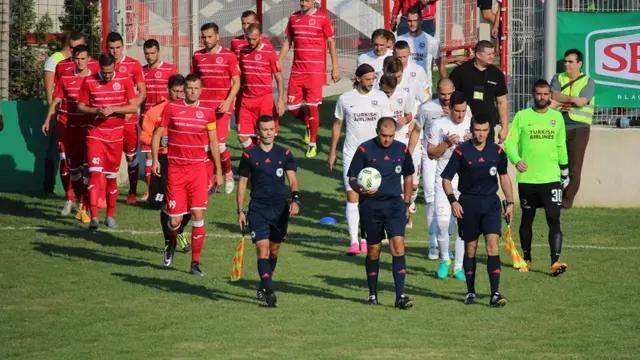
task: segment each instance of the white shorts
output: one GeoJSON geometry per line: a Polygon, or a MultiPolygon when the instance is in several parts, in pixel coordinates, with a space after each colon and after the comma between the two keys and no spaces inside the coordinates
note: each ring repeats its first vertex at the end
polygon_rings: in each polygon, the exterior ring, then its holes
{"type": "Polygon", "coordinates": [[[416,186],[420,184],[420,178],[422,174],[422,163],[423,151],[422,144],[419,142],[415,147],[412,154],[412,158],[415,170],[413,177],[413,185],[416,186]]]}
{"type": "Polygon", "coordinates": [[[343,152],[343,178],[345,189],[345,191],[353,191],[349,184],[349,180],[348,173],[351,162],[353,158],[354,154],[347,153],[343,152]]]}
{"type": "MultiPolygon", "coordinates": [[[[434,188],[435,195],[434,197],[436,213],[436,218],[442,219],[443,218],[449,218],[452,216],[451,207],[446,194],[443,187],[442,183],[442,179],[439,175],[435,177],[434,188]]],[[[460,193],[457,189],[458,183],[458,177],[457,175],[452,179],[452,184],[456,198],[460,197],[460,193]]]]}
{"type": "Polygon", "coordinates": [[[435,191],[434,189],[436,181],[436,177],[435,175],[436,169],[436,165],[437,161],[429,159],[426,153],[422,156],[422,166],[421,164],[423,190],[425,194],[425,200],[428,204],[434,201],[435,191]]]}

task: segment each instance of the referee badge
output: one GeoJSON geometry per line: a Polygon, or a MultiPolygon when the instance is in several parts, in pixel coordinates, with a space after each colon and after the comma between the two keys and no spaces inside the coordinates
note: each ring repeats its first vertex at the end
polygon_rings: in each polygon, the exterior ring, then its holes
{"type": "Polygon", "coordinates": [[[376,100],[371,100],[371,104],[373,107],[378,106],[378,101],[376,100]]]}
{"type": "Polygon", "coordinates": [[[400,174],[402,169],[401,165],[397,165],[395,168],[395,172],[398,174],[400,174]]]}
{"type": "Polygon", "coordinates": [[[283,175],[283,170],[282,168],[278,168],[276,171],[276,175],[279,177],[282,177],[283,175]]]}
{"type": "Polygon", "coordinates": [[[495,176],[497,173],[497,168],[494,166],[492,166],[489,171],[489,172],[491,176],[495,176]]]}

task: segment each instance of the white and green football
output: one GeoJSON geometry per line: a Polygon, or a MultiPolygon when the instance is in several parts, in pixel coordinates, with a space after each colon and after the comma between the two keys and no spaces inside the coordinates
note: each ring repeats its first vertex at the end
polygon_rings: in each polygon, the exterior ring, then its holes
{"type": "Polygon", "coordinates": [[[377,190],[381,184],[382,177],[378,170],[372,167],[366,167],[359,172],[357,179],[359,185],[366,191],[370,191],[377,190]]]}

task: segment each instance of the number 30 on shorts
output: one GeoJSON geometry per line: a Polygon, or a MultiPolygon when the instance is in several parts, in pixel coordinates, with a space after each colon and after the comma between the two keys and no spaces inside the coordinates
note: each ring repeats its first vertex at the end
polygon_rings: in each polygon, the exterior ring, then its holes
{"type": "Polygon", "coordinates": [[[551,192],[551,198],[552,202],[560,204],[562,203],[562,189],[552,189],[551,192]]]}

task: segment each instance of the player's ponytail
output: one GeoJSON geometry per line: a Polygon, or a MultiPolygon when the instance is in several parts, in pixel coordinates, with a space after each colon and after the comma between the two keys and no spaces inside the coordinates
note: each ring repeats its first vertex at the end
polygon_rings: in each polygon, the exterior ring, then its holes
{"type": "Polygon", "coordinates": [[[354,89],[359,87],[359,81],[358,79],[365,75],[369,73],[375,73],[374,69],[371,65],[367,64],[362,64],[356,69],[355,76],[355,77],[353,85],[354,89]]]}

